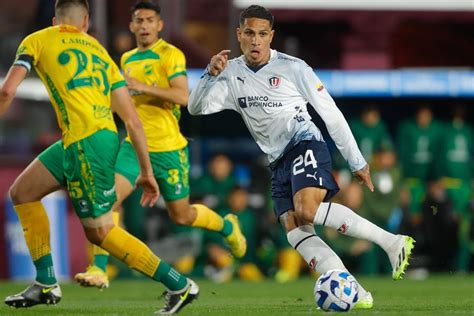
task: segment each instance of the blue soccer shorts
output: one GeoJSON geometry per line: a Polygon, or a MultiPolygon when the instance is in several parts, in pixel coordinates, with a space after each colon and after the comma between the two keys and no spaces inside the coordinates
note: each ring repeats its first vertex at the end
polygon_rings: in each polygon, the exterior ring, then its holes
{"type": "Polygon", "coordinates": [[[324,201],[328,201],[340,190],[332,173],[332,166],[331,157],[328,149],[326,143],[314,140],[308,140],[300,142],[278,160],[276,164],[271,167],[272,174],[271,185],[271,191],[275,214],[278,220],[281,215],[289,210],[294,210],[293,197],[295,193],[304,188],[309,187],[314,187],[325,188],[327,191],[324,201]]]}

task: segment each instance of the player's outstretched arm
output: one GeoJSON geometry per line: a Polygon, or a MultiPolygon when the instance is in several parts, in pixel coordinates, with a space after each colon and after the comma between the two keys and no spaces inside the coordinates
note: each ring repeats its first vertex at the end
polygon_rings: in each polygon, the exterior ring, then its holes
{"type": "Polygon", "coordinates": [[[141,204],[144,206],[153,206],[159,198],[159,191],[158,186],[153,174],[153,171],[149,157],[147,145],[143,127],[128,92],[127,87],[121,87],[112,91],[112,109],[117,113],[124,123],[136,152],[141,171],[136,183],[137,186],[142,186],[144,190],[141,200],[141,204]]]}
{"type": "Polygon", "coordinates": [[[224,50],[212,57],[205,74],[201,78],[191,92],[188,104],[188,110],[191,115],[205,115],[219,112],[226,109],[234,109],[234,102],[230,93],[228,84],[224,74],[222,74],[226,67],[227,66],[229,50],[224,50]],[[217,78],[221,73],[223,77],[217,78]]]}
{"type": "Polygon", "coordinates": [[[16,94],[17,89],[20,84],[24,79],[28,73],[28,71],[25,67],[21,66],[14,65],[10,69],[0,89],[0,117],[4,115],[8,109],[12,101],[16,94]]]}
{"type": "Polygon", "coordinates": [[[369,189],[372,193],[374,190],[374,186],[372,182],[370,171],[370,168],[368,164],[366,164],[362,169],[355,172],[354,171],[354,175],[360,180],[358,181],[362,184],[365,184],[369,189]]]}

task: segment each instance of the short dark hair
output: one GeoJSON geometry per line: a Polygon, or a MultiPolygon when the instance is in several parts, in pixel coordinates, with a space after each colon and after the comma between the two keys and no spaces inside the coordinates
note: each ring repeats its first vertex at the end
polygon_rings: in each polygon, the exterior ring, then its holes
{"type": "Polygon", "coordinates": [[[235,192],[242,191],[246,192],[247,193],[248,193],[247,189],[243,186],[239,185],[234,185],[231,189],[229,195],[235,192]]]}
{"type": "Polygon", "coordinates": [[[155,11],[158,15],[161,13],[161,8],[157,2],[150,0],[146,0],[144,1],[137,1],[133,7],[131,9],[131,14],[133,15],[137,10],[142,9],[146,9],[155,11]]]}
{"type": "Polygon", "coordinates": [[[89,4],[87,0],[56,0],[55,5],[55,14],[58,15],[63,15],[65,11],[74,6],[82,6],[88,13],[89,11],[89,4]]]}
{"type": "Polygon", "coordinates": [[[245,23],[245,19],[252,18],[256,18],[268,20],[271,28],[273,27],[274,19],[273,15],[272,14],[267,8],[257,5],[251,5],[241,12],[239,22],[241,26],[245,23]]]}

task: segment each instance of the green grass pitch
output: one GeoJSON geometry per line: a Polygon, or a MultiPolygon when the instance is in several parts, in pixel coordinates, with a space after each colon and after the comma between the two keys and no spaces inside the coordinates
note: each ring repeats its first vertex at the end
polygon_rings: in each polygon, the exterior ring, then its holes
{"type": "MultiPolygon", "coordinates": [[[[199,299],[181,311],[179,315],[218,315],[222,316],[239,315],[326,315],[326,313],[316,309],[312,293],[315,280],[306,277],[297,281],[284,284],[279,284],[269,280],[259,283],[252,283],[237,281],[224,284],[215,284],[205,280],[195,280],[200,284],[201,292],[199,299]]],[[[360,278],[359,280],[374,296],[375,303],[373,310],[352,310],[350,315],[474,315],[474,275],[439,275],[430,277],[424,281],[407,280],[393,281],[387,277],[379,278],[360,278]]],[[[38,306],[27,309],[12,309],[5,305],[0,306],[0,315],[151,315],[163,305],[163,300],[158,300],[163,290],[162,286],[147,280],[133,281],[117,280],[111,282],[111,287],[101,292],[95,289],[84,289],[75,284],[62,284],[63,300],[56,306],[38,306]]],[[[0,282],[0,298],[24,290],[25,284],[6,282],[0,282]]]]}

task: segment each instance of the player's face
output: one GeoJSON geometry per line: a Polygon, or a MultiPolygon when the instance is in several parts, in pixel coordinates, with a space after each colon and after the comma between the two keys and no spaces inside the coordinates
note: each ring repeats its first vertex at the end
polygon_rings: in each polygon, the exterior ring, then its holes
{"type": "Polygon", "coordinates": [[[158,40],[158,33],[162,30],[163,26],[163,22],[158,14],[154,10],[146,9],[139,9],[134,12],[130,24],[130,31],[135,34],[137,45],[142,48],[147,48],[153,44],[158,40]]]}
{"type": "Polygon", "coordinates": [[[267,63],[270,57],[270,45],[273,38],[274,32],[271,28],[270,23],[268,20],[257,18],[250,18],[246,19],[241,27],[237,29],[237,37],[242,51],[249,65],[256,66],[267,63]]]}

